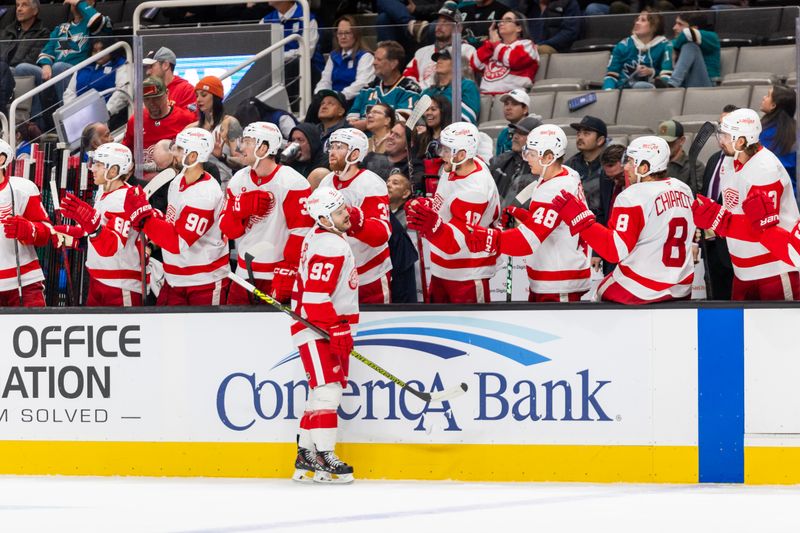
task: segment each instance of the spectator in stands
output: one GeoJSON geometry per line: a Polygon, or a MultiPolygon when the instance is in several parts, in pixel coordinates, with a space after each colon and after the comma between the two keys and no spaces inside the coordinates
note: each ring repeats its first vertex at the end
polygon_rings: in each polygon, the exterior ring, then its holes
{"type": "MultiPolygon", "coordinates": [[[[176,135],[190,124],[196,120],[196,115],[187,109],[176,105],[169,99],[166,86],[160,77],[147,77],[143,83],[143,101],[144,105],[143,122],[144,172],[152,175],[156,170],[153,160],[152,151],[154,146],[159,140],[166,139],[174,140],[176,135]]],[[[133,151],[134,147],[134,133],[137,127],[134,121],[135,116],[131,116],[128,121],[124,137],[123,144],[133,151]]]]}
{"type": "Polygon", "coordinates": [[[345,117],[347,106],[346,99],[342,93],[327,89],[324,89],[316,94],[321,98],[317,115],[319,120],[320,140],[323,146],[323,150],[327,152],[328,139],[333,132],[341,128],[349,127],[345,117]]]}
{"type": "Polygon", "coordinates": [[[285,110],[275,108],[263,102],[254,96],[242,102],[238,105],[234,115],[237,119],[243,128],[254,122],[261,121],[272,123],[278,126],[284,138],[289,138],[292,129],[297,125],[298,121],[293,114],[285,110]]]}
{"type": "MultiPolygon", "coordinates": [[[[625,188],[624,158],[626,147],[618,144],[612,144],[607,146],[600,157],[603,171],[608,183],[601,183],[600,192],[601,201],[600,208],[596,215],[597,222],[607,225],[611,210],[617,197],[625,188]]],[[[615,268],[616,264],[605,261],[594,252],[590,263],[596,271],[602,266],[604,275],[608,275],[615,268]]]]}
{"type": "Polygon", "coordinates": [[[162,47],[155,51],[151,51],[143,61],[146,69],[146,75],[150,77],[156,77],[161,79],[167,88],[169,98],[178,106],[194,111],[195,109],[196,97],[195,88],[191,83],[174,73],[177,60],[176,56],[172,50],[166,47],[162,47]]]}
{"type": "Polygon", "coordinates": [[[788,172],[793,184],[796,188],[796,121],[794,117],[796,109],[796,92],[791,87],[774,85],[762,99],[760,109],[765,114],[762,118],[762,130],[759,140],[763,146],[772,151],[779,159],[788,172]]]}
{"type": "Polygon", "coordinates": [[[387,183],[390,211],[396,217],[402,228],[407,229],[407,222],[404,207],[406,203],[412,196],[412,185],[411,181],[406,174],[398,169],[398,171],[394,171],[388,176],[387,183]]]}
{"type": "Polygon", "coordinates": [[[509,149],[491,160],[490,171],[495,181],[501,201],[501,206],[505,207],[511,205],[517,195],[534,180],[530,166],[522,155],[527,139],[527,135],[542,123],[537,117],[527,116],[509,126],[511,137],[511,145],[509,149]]]}
{"type": "Polygon", "coordinates": [[[509,126],[503,129],[498,136],[496,146],[495,155],[499,155],[511,149],[513,131],[510,127],[529,115],[530,107],[530,97],[528,93],[521,89],[513,89],[499,99],[503,105],[503,112],[505,120],[509,121],[509,126]]]}
{"type": "MultiPolygon", "coordinates": [[[[433,54],[432,59],[435,63],[435,72],[432,85],[425,89],[422,94],[427,94],[431,96],[441,95],[447,98],[452,102],[452,91],[453,63],[449,47],[433,54]]],[[[462,75],[461,86],[461,112],[462,120],[477,124],[480,113],[480,96],[477,86],[474,81],[466,76],[462,75]]],[[[462,55],[462,65],[468,65],[468,58],[462,55]]]]}
{"type": "Polygon", "coordinates": [[[713,81],[719,79],[721,65],[719,36],[714,32],[700,27],[705,24],[705,13],[681,13],[676,19],[673,29],[675,36],[671,43],[676,57],[672,74],[667,83],[673,87],[710,87],[714,85],[713,81]]]}
{"type": "Polygon", "coordinates": [[[336,31],[333,41],[333,49],[327,60],[319,82],[316,86],[315,93],[331,89],[344,95],[346,101],[352,102],[361,90],[374,80],[375,76],[373,55],[363,44],[360,32],[354,20],[351,16],[346,15],[338,19],[335,25],[336,31]]]}
{"type": "MultiPolygon", "coordinates": [[[[455,26],[460,20],[460,13],[454,8],[446,6],[439,10],[438,17],[434,32],[435,38],[434,44],[419,48],[407,66],[403,74],[417,81],[423,91],[434,83],[434,77],[437,71],[436,62],[433,58],[436,52],[452,48],[452,36],[455,26]]],[[[475,47],[465,42],[461,46],[462,57],[466,58],[467,65],[475,52],[475,47]]]]}
{"type": "Polygon", "coordinates": [[[94,122],[96,123],[91,123],[84,127],[81,136],[81,150],[84,156],[90,152],[92,152],[98,147],[103,144],[113,142],[113,138],[111,135],[110,130],[107,124],[102,122],[94,122]]]}
{"type": "Polygon", "coordinates": [[[581,30],[581,8],[576,0],[543,0],[529,2],[529,8],[525,14],[528,19],[528,27],[532,40],[536,43],[539,54],[549,54],[567,51],[578,38],[581,30]]]}
{"type": "Polygon", "coordinates": [[[34,64],[41,52],[44,41],[49,35],[49,30],[45,28],[38,16],[39,12],[39,0],[16,0],[15,20],[4,27],[0,31],[0,111],[7,115],[7,106],[13,98],[15,85],[11,69],[22,63],[34,64]]]}
{"type": "Polygon", "coordinates": [[[442,129],[451,124],[452,112],[451,101],[441,95],[432,97],[430,106],[423,116],[424,123],[417,126],[412,135],[411,151],[412,157],[422,162],[423,170],[422,183],[414,182],[415,188],[433,194],[435,191],[435,186],[443,161],[439,154],[440,149],[439,140],[442,129]]]}
{"type": "Polygon", "coordinates": [[[394,171],[388,176],[387,184],[390,212],[391,234],[388,244],[392,263],[391,290],[392,303],[412,303],[417,302],[415,265],[419,257],[416,249],[407,232],[407,221],[404,206],[412,194],[411,180],[402,172],[394,171]]]}
{"type": "Polygon", "coordinates": [[[596,117],[587,115],[578,123],[569,124],[576,132],[576,146],[579,152],[564,163],[580,175],[587,206],[596,216],[602,211],[601,188],[610,183],[603,171],[601,160],[601,156],[604,151],[608,138],[607,127],[604,121],[596,117]]]}
{"type": "Polygon", "coordinates": [[[691,175],[691,170],[688,157],[686,153],[683,149],[686,139],[683,127],[680,122],[673,120],[668,120],[660,123],[658,127],[657,135],[666,141],[670,148],[670,159],[667,169],[667,176],[675,178],[685,183],[696,193],[701,189],[701,181],[705,168],[703,162],[697,161],[695,167],[695,182],[692,182],[691,175]]]}
{"type": "Polygon", "coordinates": [[[400,44],[394,41],[381,41],[378,45],[374,55],[374,64],[376,79],[365,88],[361,90],[352,105],[347,118],[350,125],[363,131],[366,130],[366,113],[368,106],[378,103],[385,103],[394,109],[411,109],[419,98],[420,88],[418,84],[410,78],[402,76],[401,69],[404,62],[405,52],[400,44]]]}
{"type": "Polygon", "coordinates": [[[31,152],[32,144],[33,143],[39,140],[42,135],[41,131],[35,123],[31,121],[21,123],[17,126],[15,138],[16,142],[16,158],[29,157],[31,152]]]}
{"type": "Polygon", "coordinates": [[[382,0],[376,0],[375,4],[378,15],[376,22],[378,39],[382,41],[391,40],[406,44],[411,49],[415,42],[421,42],[425,31],[430,22],[435,18],[441,6],[440,0],[382,0]],[[410,42],[407,36],[413,40],[410,42]]]}
{"type": "Polygon", "coordinates": [[[281,156],[281,163],[289,166],[307,178],[313,170],[328,166],[328,159],[323,149],[322,143],[320,141],[319,131],[315,125],[306,123],[300,123],[293,128],[290,134],[290,143],[296,143],[299,148],[295,155],[287,159],[281,156]]]}
{"type": "Polygon", "coordinates": [[[369,151],[375,153],[382,154],[385,150],[385,142],[392,128],[395,124],[396,120],[394,109],[386,103],[376,103],[370,107],[367,113],[367,122],[366,129],[369,134],[369,151]]]}
{"type": "MultiPolygon", "coordinates": [[[[71,77],[64,93],[63,102],[67,104],[88,90],[93,89],[101,93],[114,89],[114,91],[103,95],[109,115],[113,117],[118,113],[127,112],[129,100],[128,94],[130,85],[130,81],[128,69],[124,67],[126,59],[123,53],[114,53],[100,58],[93,64],[81,69],[71,77]]],[[[92,55],[97,54],[114,42],[104,38],[95,40],[92,45],[92,55]]],[[[120,127],[127,119],[127,113],[125,113],[123,118],[117,120],[120,127]]]]}
{"type": "Polygon", "coordinates": [[[503,15],[511,10],[510,6],[495,0],[478,0],[473,4],[465,6],[462,11],[463,23],[464,31],[470,43],[477,48],[483,39],[490,34],[490,29],[503,15]]]}
{"type": "Polygon", "coordinates": [[[644,9],[634,23],[632,35],[617,43],[613,49],[602,89],[643,88],[658,86],[665,87],[672,73],[672,45],[663,35],[664,27],[662,16],[644,9]]]}
{"type": "Polygon", "coordinates": [[[413,161],[409,169],[409,149],[410,133],[403,122],[398,120],[390,131],[385,142],[385,151],[381,154],[372,152],[368,153],[363,162],[363,167],[368,169],[385,179],[394,173],[399,172],[407,176],[412,172],[412,181],[415,177],[421,182],[422,174],[421,161],[413,161]]]}
{"type": "Polygon", "coordinates": [[[528,88],[533,84],[539,63],[539,56],[534,43],[527,36],[527,29],[521,15],[514,11],[508,11],[503,14],[501,19],[491,25],[489,29],[489,37],[477,50],[471,61],[473,69],[482,73],[483,77],[480,86],[481,94],[504,94],[515,88],[528,88]]]}

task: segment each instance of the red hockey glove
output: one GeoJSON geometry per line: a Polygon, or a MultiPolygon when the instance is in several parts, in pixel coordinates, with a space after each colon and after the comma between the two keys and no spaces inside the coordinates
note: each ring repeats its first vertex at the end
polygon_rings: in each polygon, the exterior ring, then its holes
{"type": "Polygon", "coordinates": [[[704,229],[709,229],[713,231],[718,235],[722,237],[726,236],[731,220],[731,216],[729,211],[709,198],[702,195],[698,194],[691,207],[694,221],[697,227],[704,229]]]}
{"type": "Polygon", "coordinates": [[[424,198],[415,198],[411,200],[406,203],[404,208],[408,217],[413,212],[414,212],[421,206],[432,207],[432,200],[428,198],[424,198]]]}
{"type": "Polygon", "coordinates": [[[411,211],[407,213],[408,228],[419,232],[424,237],[429,240],[437,234],[442,229],[444,225],[442,220],[439,216],[437,212],[427,205],[420,203],[411,211]]]}
{"type": "Polygon", "coordinates": [[[296,268],[285,262],[281,262],[273,271],[273,278],[271,288],[271,295],[274,299],[283,304],[289,303],[293,290],[296,274],[296,268]]]}
{"type": "Polygon", "coordinates": [[[752,191],[742,204],[743,211],[756,232],[760,232],[779,223],[779,212],[774,203],[763,191],[752,191]]]}
{"type": "Polygon", "coordinates": [[[61,202],[61,211],[64,216],[73,220],[88,234],[93,234],[99,229],[101,216],[100,213],[87,203],[70,193],[67,193],[61,202]]]}
{"type": "Polygon", "coordinates": [[[595,216],[584,203],[566,190],[562,190],[560,195],[554,197],[552,202],[555,210],[559,213],[560,218],[569,226],[571,235],[575,235],[586,229],[590,226],[595,223],[595,216]]]}
{"type": "Polygon", "coordinates": [[[126,195],[124,206],[125,214],[131,223],[131,228],[140,231],[148,219],[158,213],[150,204],[147,199],[146,195],[141,187],[137,186],[128,189],[126,195]]]}
{"type": "Polygon", "coordinates": [[[526,223],[531,217],[531,213],[526,209],[518,207],[509,206],[503,210],[501,224],[502,222],[502,227],[507,228],[512,227],[512,223],[515,219],[522,224],[526,223]]]}
{"type": "Polygon", "coordinates": [[[334,324],[328,331],[330,338],[329,342],[331,354],[343,358],[348,357],[353,348],[353,341],[349,324],[345,322],[334,324]]]}
{"type": "Polygon", "coordinates": [[[359,233],[363,230],[364,226],[364,217],[363,212],[360,208],[356,207],[347,207],[350,218],[351,227],[347,232],[348,235],[353,236],[359,233]]]}
{"type": "Polygon", "coordinates": [[[493,256],[498,254],[500,246],[500,242],[502,231],[495,229],[490,229],[477,226],[469,226],[467,230],[471,230],[465,236],[466,243],[469,250],[473,253],[479,253],[484,252],[493,256]]]}
{"type": "Polygon", "coordinates": [[[74,248],[78,246],[80,238],[86,236],[86,232],[79,226],[63,225],[55,225],[54,228],[55,232],[52,236],[52,244],[57,248],[64,246],[68,248],[74,248]]]}
{"type": "Polygon", "coordinates": [[[275,203],[274,197],[270,192],[259,190],[254,190],[245,192],[238,196],[234,197],[230,205],[230,210],[234,217],[241,219],[247,218],[251,216],[266,216],[273,210],[275,203]]]}
{"type": "Polygon", "coordinates": [[[23,217],[14,215],[14,216],[8,217],[3,221],[5,236],[10,239],[17,239],[20,243],[28,245],[33,245],[36,239],[37,233],[35,225],[31,222],[23,217]]]}

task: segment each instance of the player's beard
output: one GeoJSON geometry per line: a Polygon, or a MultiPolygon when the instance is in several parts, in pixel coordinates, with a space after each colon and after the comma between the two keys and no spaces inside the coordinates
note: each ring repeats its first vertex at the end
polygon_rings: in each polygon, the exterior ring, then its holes
{"type": "Polygon", "coordinates": [[[345,167],[345,163],[344,158],[333,157],[329,157],[329,165],[331,170],[337,173],[343,171],[345,167]]]}

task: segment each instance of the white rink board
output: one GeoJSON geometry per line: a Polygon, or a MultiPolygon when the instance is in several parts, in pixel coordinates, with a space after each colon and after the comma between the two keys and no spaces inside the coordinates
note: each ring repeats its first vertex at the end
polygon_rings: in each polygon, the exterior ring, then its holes
{"type": "MultiPolygon", "coordinates": [[[[697,446],[697,331],[695,310],[594,310],[364,313],[357,344],[360,351],[404,380],[419,380],[428,391],[434,383],[447,389],[463,381],[469,384],[469,392],[447,404],[426,406],[359,362],[351,358],[351,386],[345,391],[339,435],[342,442],[630,445],[697,446]],[[532,389],[536,395],[534,414],[531,420],[532,389]]],[[[299,358],[279,364],[295,351],[288,334],[289,318],[278,313],[221,313],[25,316],[0,316],[0,341],[5,344],[0,361],[0,374],[6,397],[0,409],[1,440],[221,442],[293,442],[306,397],[299,358]],[[70,326],[90,326],[97,332],[103,325],[116,327],[105,332],[100,342],[106,351],[118,351],[118,330],[129,326],[127,350],[140,352],[140,357],[87,357],[87,345],[74,342],[86,336],[83,329],[71,331],[70,358],[65,358],[63,343],[47,345],[46,358],[31,346],[32,332],[56,342],[70,326]],[[80,397],[66,400],[58,390],[58,373],[70,364],[85,375],[89,366],[102,376],[110,374],[109,397],[104,399],[96,386],[91,399],[85,386],[80,397]],[[49,398],[49,366],[55,379],[54,398],[49,398]],[[14,367],[23,379],[26,399],[18,379],[11,379],[14,367]],[[38,389],[34,398],[33,372],[39,372],[38,389]],[[25,367],[46,367],[43,371],[25,371],[25,367]]],[[[66,393],[76,391],[75,371],[69,371],[63,385],[66,393]]]]}

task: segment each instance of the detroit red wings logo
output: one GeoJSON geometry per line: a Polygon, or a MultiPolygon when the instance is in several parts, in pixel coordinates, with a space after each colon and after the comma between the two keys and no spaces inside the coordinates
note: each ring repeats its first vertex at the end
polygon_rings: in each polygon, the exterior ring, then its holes
{"type": "Polygon", "coordinates": [[[272,191],[266,191],[270,198],[268,210],[262,215],[251,215],[248,220],[247,227],[249,229],[255,225],[268,218],[274,209],[275,205],[275,197],[272,191]]]}
{"type": "Polygon", "coordinates": [[[172,223],[174,223],[177,217],[176,209],[172,204],[168,205],[165,217],[167,222],[172,223]]]}
{"type": "Polygon", "coordinates": [[[356,267],[355,269],[354,267],[349,276],[348,282],[349,286],[352,290],[354,290],[358,288],[359,280],[358,273],[356,267]]]}
{"type": "Polygon", "coordinates": [[[489,81],[493,81],[501,79],[508,75],[510,71],[508,67],[499,62],[490,62],[486,67],[483,73],[483,78],[489,81]]]}
{"type": "Polygon", "coordinates": [[[723,199],[724,205],[726,209],[732,209],[739,204],[740,198],[738,191],[730,188],[723,189],[723,199]]]}
{"type": "Polygon", "coordinates": [[[8,204],[8,205],[0,207],[0,220],[4,220],[11,216],[12,216],[12,209],[10,204],[8,204]]]}

